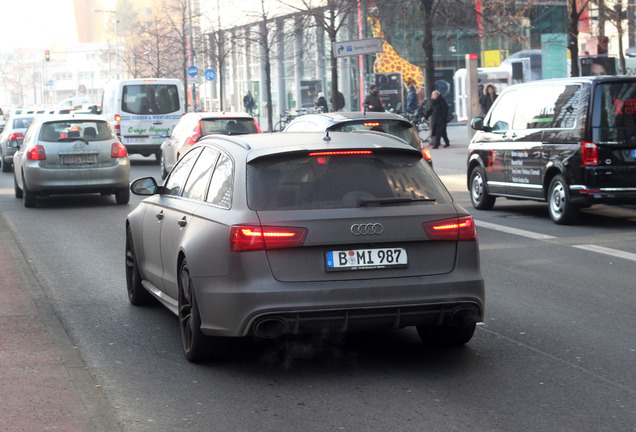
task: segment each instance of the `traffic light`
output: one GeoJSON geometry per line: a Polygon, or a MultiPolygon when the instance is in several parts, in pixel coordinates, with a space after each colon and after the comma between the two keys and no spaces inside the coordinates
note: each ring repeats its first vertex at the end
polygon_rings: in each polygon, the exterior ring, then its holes
{"type": "Polygon", "coordinates": [[[47,62],[50,61],[50,52],[49,50],[45,50],[44,55],[45,55],[45,59],[47,62]]]}

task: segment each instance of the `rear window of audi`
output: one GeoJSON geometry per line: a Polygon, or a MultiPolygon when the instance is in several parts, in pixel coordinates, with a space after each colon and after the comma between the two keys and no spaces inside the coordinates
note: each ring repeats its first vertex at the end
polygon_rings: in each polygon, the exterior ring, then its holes
{"type": "Polygon", "coordinates": [[[367,206],[406,205],[432,205],[451,202],[451,197],[421,155],[409,152],[371,152],[357,155],[343,154],[319,154],[281,156],[261,158],[251,162],[247,168],[247,195],[249,207],[255,210],[295,210],[362,207],[367,206]]]}
{"type": "Polygon", "coordinates": [[[414,148],[421,149],[421,141],[416,129],[408,121],[394,120],[370,120],[363,120],[339,123],[329,128],[332,131],[341,131],[346,132],[372,130],[386,133],[402,139],[414,148]]]}

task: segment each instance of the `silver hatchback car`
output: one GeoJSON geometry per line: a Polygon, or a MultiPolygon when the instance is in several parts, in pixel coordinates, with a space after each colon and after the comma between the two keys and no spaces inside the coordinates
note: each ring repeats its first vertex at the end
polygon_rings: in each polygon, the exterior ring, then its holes
{"type": "Polygon", "coordinates": [[[480,270],[478,242],[473,218],[453,200],[420,151],[385,133],[367,132],[278,133],[235,136],[211,136],[203,139],[178,161],[162,186],[149,176],[131,182],[131,192],[148,197],[126,218],[126,278],[129,301],[138,306],[155,297],[178,317],[184,354],[192,362],[225,355],[230,338],[249,336],[272,338],[293,334],[403,328],[415,325],[421,338],[427,343],[461,345],[469,341],[484,313],[484,281],[480,270]]]}
{"type": "Polygon", "coordinates": [[[115,194],[117,204],[128,204],[130,196],[129,184],[130,166],[126,148],[118,140],[109,124],[99,115],[65,115],[37,116],[27,130],[22,143],[13,157],[15,194],[16,198],[22,198],[26,207],[34,207],[37,203],[37,197],[55,194],[88,193],[115,194]]]}

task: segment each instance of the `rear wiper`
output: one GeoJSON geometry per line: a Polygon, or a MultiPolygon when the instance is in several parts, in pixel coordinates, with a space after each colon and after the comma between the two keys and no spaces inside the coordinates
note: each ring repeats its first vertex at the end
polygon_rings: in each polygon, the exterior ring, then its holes
{"type": "Polygon", "coordinates": [[[392,197],[388,198],[381,198],[367,199],[363,198],[358,201],[358,206],[364,207],[377,204],[377,205],[394,204],[416,202],[436,202],[436,199],[426,198],[421,198],[399,197],[392,197]]]}

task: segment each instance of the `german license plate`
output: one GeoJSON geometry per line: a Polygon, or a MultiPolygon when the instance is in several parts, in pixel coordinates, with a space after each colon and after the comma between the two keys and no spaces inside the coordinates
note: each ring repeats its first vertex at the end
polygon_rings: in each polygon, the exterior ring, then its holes
{"type": "Polygon", "coordinates": [[[126,143],[129,144],[137,144],[144,143],[148,140],[145,138],[126,138],[126,143]]]}
{"type": "Polygon", "coordinates": [[[92,154],[84,154],[80,155],[67,155],[63,156],[63,164],[92,164],[96,163],[96,155],[92,154]]]}
{"type": "Polygon", "coordinates": [[[403,268],[408,266],[408,260],[406,250],[401,248],[381,248],[377,249],[366,249],[339,251],[332,251],[326,252],[326,271],[361,270],[379,269],[392,268],[403,268]]]}

